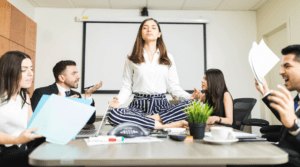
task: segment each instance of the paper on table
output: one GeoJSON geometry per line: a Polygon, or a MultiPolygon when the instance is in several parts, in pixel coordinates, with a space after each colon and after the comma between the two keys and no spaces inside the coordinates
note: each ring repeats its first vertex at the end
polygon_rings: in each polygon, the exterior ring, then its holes
{"type": "Polygon", "coordinates": [[[258,82],[261,89],[262,90],[263,90],[262,81],[260,77],[265,77],[265,76],[278,62],[280,60],[271,50],[265,43],[262,39],[259,45],[255,42],[254,41],[251,49],[249,53],[249,60],[250,66],[256,79],[258,82]]]}
{"type": "MultiPolygon", "coordinates": [[[[258,137],[258,135],[254,134],[252,134],[244,132],[234,132],[236,137],[237,138],[241,138],[252,137],[255,138],[253,137],[258,137]]],[[[205,132],[205,136],[209,137],[213,137],[212,136],[211,132],[205,132]]]]}
{"type": "Polygon", "coordinates": [[[84,139],[84,140],[88,146],[97,145],[103,145],[116,144],[120,144],[137,143],[141,143],[158,142],[162,142],[163,140],[153,137],[137,137],[135,138],[125,138],[124,141],[111,142],[107,142],[91,141],[87,140],[89,139],[84,139]]]}
{"type": "Polygon", "coordinates": [[[39,129],[35,132],[45,137],[47,141],[58,144],[66,144],[80,131],[90,118],[95,111],[95,107],[74,101],[67,98],[52,94],[48,99],[35,117],[32,121],[28,128],[33,128],[37,127],[39,129]]]}

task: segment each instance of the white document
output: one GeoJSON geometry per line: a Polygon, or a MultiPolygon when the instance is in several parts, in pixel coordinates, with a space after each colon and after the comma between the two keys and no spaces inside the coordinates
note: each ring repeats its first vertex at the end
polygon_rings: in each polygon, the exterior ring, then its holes
{"type": "Polygon", "coordinates": [[[134,138],[125,138],[124,141],[109,142],[93,141],[89,141],[89,139],[84,139],[84,140],[88,146],[98,145],[102,145],[117,144],[121,144],[138,143],[142,143],[157,142],[161,142],[164,140],[160,139],[159,139],[155,137],[138,137],[134,138]]]}
{"type": "Polygon", "coordinates": [[[177,134],[181,133],[185,133],[186,132],[186,128],[164,128],[163,130],[168,132],[171,133],[179,133],[177,134]]]}
{"type": "Polygon", "coordinates": [[[28,128],[39,128],[35,133],[39,134],[46,137],[46,141],[58,144],[66,144],[75,137],[84,126],[90,118],[95,111],[95,107],[72,100],[67,98],[52,94],[32,121],[28,128]]]}
{"type": "MultiPolygon", "coordinates": [[[[244,132],[234,132],[237,139],[238,138],[248,138],[246,137],[251,138],[253,137],[254,138],[259,136],[257,134],[253,134],[244,132]]],[[[212,133],[210,132],[205,132],[205,136],[210,137],[212,137],[212,133]]]]}
{"type": "Polygon", "coordinates": [[[263,91],[263,87],[262,85],[263,83],[260,77],[265,77],[265,76],[278,62],[280,60],[271,50],[265,43],[262,39],[259,45],[255,42],[254,41],[251,49],[249,53],[249,63],[255,77],[258,83],[261,90],[263,91]]]}

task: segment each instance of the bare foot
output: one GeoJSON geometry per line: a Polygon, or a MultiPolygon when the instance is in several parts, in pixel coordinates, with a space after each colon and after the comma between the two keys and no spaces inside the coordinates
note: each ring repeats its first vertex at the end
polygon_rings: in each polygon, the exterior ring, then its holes
{"type": "Polygon", "coordinates": [[[155,122],[155,129],[171,128],[184,128],[188,129],[188,122],[183,120],[179,121],[178,121],[166,124],[161,124],[160,122],[156,121],[155,122]]]}

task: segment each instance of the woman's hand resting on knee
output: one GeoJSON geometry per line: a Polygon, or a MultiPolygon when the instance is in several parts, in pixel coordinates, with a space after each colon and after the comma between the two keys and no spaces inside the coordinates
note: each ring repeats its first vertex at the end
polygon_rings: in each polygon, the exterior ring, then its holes
{"type": "Polygon", "coordinates": [[[145,117],[152,118],[156,121],[161,122],[159,123],[163,123],[161,117],[160,118],[159,114],[156,114],[152,115],[148,115],[145,117]]]}
{"type": "Polygon", "coordinates": [[[119,108],[120,104],[117,97],[114,97],[112,102],[110,104],[110,108],[119,108]]]}

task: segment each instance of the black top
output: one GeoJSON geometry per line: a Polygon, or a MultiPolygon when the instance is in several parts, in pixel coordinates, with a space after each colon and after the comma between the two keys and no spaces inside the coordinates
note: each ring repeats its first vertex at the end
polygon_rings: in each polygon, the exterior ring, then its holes
{"type": "MultiPolygon", "coordinates": [[[[226,117],[225,113],[224,104],[224,94],[227,92],[230,94],[231,98],[233,97],[231,95],[228,91],[225,91],[222,96],[220,100],[220,111],[216,112],[218,111],[214,111],[211,115],[211,116],[215,116],[224,117],[224,118],[226,117]]],[[[236,126],[235,118],[232,114],[233,122],[232,127],[235,128],[236,126]]],[[[227,124],[223,124],[221,123],[219,124],[225,125],[227,124]]],[[[233,105],[233,100],[232,103],[233,105]]],[[[232,113],[233,115],[233,110],[232,113]]]]}

